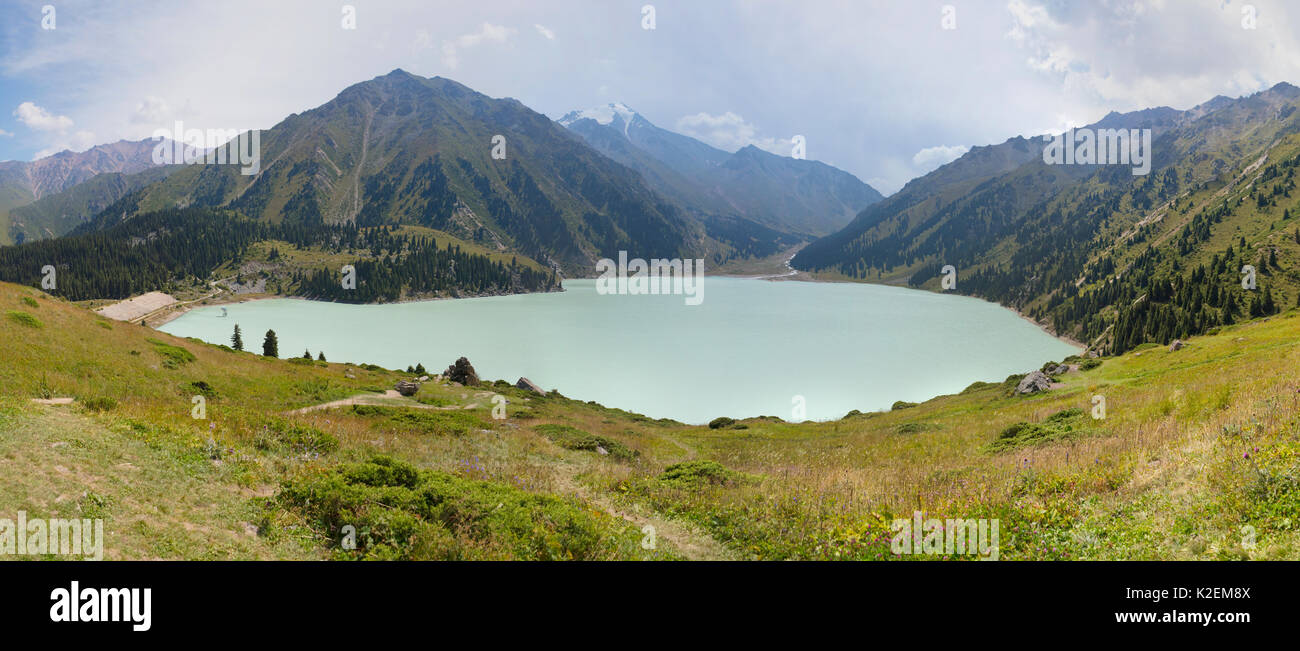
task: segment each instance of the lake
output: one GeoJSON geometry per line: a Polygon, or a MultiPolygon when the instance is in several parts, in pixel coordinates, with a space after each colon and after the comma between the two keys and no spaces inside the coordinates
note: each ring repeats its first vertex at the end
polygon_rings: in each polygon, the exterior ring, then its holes
{"type": "Polygon", "coordinates": [[[159,328],[168,333],[228,345],[235,323],[240,325],[247,350],[260,351],[265,330],[275,329],[282,357],[323,351],[331,362],[371,363],[399,369],[422,362],[430,374],[439,373],[460,356],[467,356],[482,379],[516,381],[521,375],[569,397],[698,425],[719,416],[744,417],[770,415],[792,420],[801,401],[809,420],[837,419],[851,410],[887,410],[896,400],[919,401],[959,391],[975,381],[999,381],[1080,351],[1006,309],[979,299],[878,285],[705,277],[702,305],[687,305],[682,296],[598,294],[594,280],[565,280],[565,292],[376,305],[354,305],[290,299],[272,299],[194,309],[159,328]]]}

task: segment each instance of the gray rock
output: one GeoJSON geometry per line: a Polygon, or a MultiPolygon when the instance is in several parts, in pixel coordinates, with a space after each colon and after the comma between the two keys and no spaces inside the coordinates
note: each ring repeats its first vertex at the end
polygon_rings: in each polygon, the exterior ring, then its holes
{"type": "Polygon", "coordinates": [[[525,377],[520,377],[515,386],[517,388],[533,392],[539,394],[544,395],[545,393],[542,388],[525,377]]]}
{"type": "Polygon", "coordinates": [[[1053,376],[1062,375],[1070,371],[1070,367],[1066,365],[1057,365],[1049,370],[1048,368],[1047,375],[1053,376]]]}
{"type": "Polygon", "coordinates": [[[396,383],[394,387],[402,396],[412,396],[416,394],[420,387],[419,383],[402,380],[396,383]]]}
{"type": "Polygon", "coordinates": [[[1184,347],[1184,343],[1180,340],[1175,339],[1171,344],[1169,348],[1170,352],[1178,351],[1184,347]]]}
{"type": "Polygon", "coordinates": [[[468,386],[479,385],[479,378],[469,361],[466,357],[462,357],[447,368],[443,375],[447,380],[468,386]]]}
{"type": "Polygon", "coordinates": [[[596,450],[600,455],[608,455],[609,453],[606,449],[601,446],[597,445],[596,450]]]}
{"type": "Polygon", "coordinates": [[[1021,395],[1030,394],[1046,391],[1050,388],[1051,382],[1050,377],[1041,371],[1033,371],[1025,376],[1017,386],[1016,393],[1021,395]]]}

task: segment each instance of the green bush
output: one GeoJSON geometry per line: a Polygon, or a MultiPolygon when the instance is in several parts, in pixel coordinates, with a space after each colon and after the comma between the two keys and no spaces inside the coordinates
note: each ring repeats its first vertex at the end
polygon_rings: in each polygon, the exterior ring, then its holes
{"type": "Polygon", "coordinates": [[[146,340],[153,346],[163,359],[163,366],[170,369],[174,369],[189,362],[193,362],[196,358],[193,353],[186,349],[178,346],[171,345],[155,339],[150,338],[146,340]]]}
{"type": "Polygon", "coordinates": [[[931,423],[906,423],[896,426],[895,431],[900,434],[912,434],[935,430],[939,429],[939,426],[931,423]]]}
{"type": "Polygon", "coordinates": [[[36,299],[30,296],[22,296],[22,302],[27,305],[33,308],[39,308],[39,304],[36,299]]]}
{"type": "Polygon", "coordinates": [[[1076,408],[1069,408],[1057,412],[1039,422],[1017,422],[1007,427],[986,447],[986,451],[996,453],[1026,447],[1040,446],[1050,443],[1103,433],[1104,430],[1087,426],[1084,409],[1076,408]]]}
{"type": "Polygon", "coordinates": [[[113,398],[104,396],[102,397],[94,397],[81,400],[84,407],[92,411],[99,412],[109,411],[117,407],[118,402],[113,398]]]}
{"type": "Polygon", "coordinates": [[[333,452],[339,447],[339,441],[335,436],[312,426],[277,418],[264,425],[262,430],[254,437],[254,444],[259,450],[321,455],[333,452]]]}
{"type": "Polygon", "coordinates": [[[891,411],[895,411],[904,409],[911,408],[918,406],[918,403],[904,401],[900,401],[902,400],[894,402],[891,408],[891,411]]]}
{"type": "Polygon", "coordinates": [[[622,460],[632,460],[640,455],[639,451],[632,449],[618,441],[601,436],[597,436],[576,428],[566,425],[550,424],[536,425],[535,430],[548,438],[561,447],[572,450],[596,451],[597,447],[605,449],[611,457],[622,460]]]}
{"type": "Polygon", "coordinates": [[[669,465],[658,477],[659,481],[680,487],[689,488],[697,487],[701,485],[734,485],[745,482],[750,478],[746,475],[726,468],[715,461],[709,460],[695,460],[669,465]]]}
{"type": "Polygon", "coordinates": [[[710,429],[719,429],[733,425],[736,421],[732,418],[723,416],[725,417],[719,417],[714,419],[707,424],[710,429]]]}
{"type": "Polygon", "coordinates": [[[20,325],[36,329],[43,328],[43,323],[34,316],[28,313],[15,310],[6,311],[6,317],[10,320],[20,325]]]}
{"type": "Polygon", "coordinates": [[[655,558],[661,554],[639,549],[640,533],[625,521],[559,497],[533,494],[501,483],[465,479],[443,472],[420,470],[407,463],[385,457],[374,457],[368,462],[344,465],[285,482],[274,504],[301,514],[334,544],[337,557],[359,559],[451,560],[494,559],[529,560],[606,560],[655,558]],[[344,549],[340,544],[345,526],[355,527],[355,549],[344,549]]]}
{"type": "Polygon", "coordinates": [[[980,381],[976,381],[971,384],[960,392],[961,395],[965,395],[989,388],[1000,386],[994,383],[980,381]]]}
{"type": "Polygon", "coordinates": [[[1092,370],[1102,365],[1102,360],[1099,358],[1089,358],[1079,363],[1079,369],[1082,371],[1092,370]]]}
{"type": "Polygon", "coordinates": [[[203,380],[197,380],[188,383],[182,386],[182,394],[191,396],[194,395],[201,395],[209,399],[213,399],[218,397],[218,391],[207,382],[203,380]]]}

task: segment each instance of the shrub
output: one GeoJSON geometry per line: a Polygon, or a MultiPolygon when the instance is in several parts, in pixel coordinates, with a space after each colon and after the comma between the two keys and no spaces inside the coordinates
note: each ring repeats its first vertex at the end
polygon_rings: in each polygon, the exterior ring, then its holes
{"type": "Polygon", "coordinates": [[[81,402],[86,409],[97,412],[109,411],[115,408],[118,404],[116,400],[110,397],[94,397],[82,400],[81,402]]]}
{"type": "Polygon", "coordinates": [[[593,435],[587,432],[567,425],[549,424],[535,426],[534,429],[561,447],[572,450],[596,451],[597,447],[605,449],[611,457],[622,460],[632,460],[640,455],[639,451],[632,449],[620,442],[605,437],[593,435]]]}
{"type": "Polygon", "coordinates": [[[971,384],[960,392],[960,395],[965,395],[989,388],[995,387],[999,386],[994,383],[980,381],[976,381],[971,384]]]}
{"type": "Polygon", "coordinates": [[[716,418],[709,422],[708,427],[711,429],[719,429],[733,425],[736,421],[732,418],[723,416],[716,418]]]}
{"type": "Polygon", "coordinates": [[[1083,361],[1079,364],[1079,369],[1082,371],[1092,370],[1102,365],[1102,360],[1099,358],[1090,358],[1083,361]]]}
{"type": "Polygon", "coordinates": [[[302,514],[331,541],[341,541],[344,525],[355,527],[355,549],[335,548],[338,557],[358,559],[459,560],[480,558],[534,560],[605,560],[652,557],[658,554],[639,549],[640,534],[629,523],[560,497],[533,494],[500,483],[465,479],[443,472],[420,470],[407,463],[380,456],[363,463],[341,465],[327,471],[284,482],[274,503],[302,514]]]}
{"type": "Polygon", "coordinates": [[[196,380],[182,386],[182,393],[185,395],[201,395],[208,399],[212,399],[218,397],[218,392],[207,382],[203,380],[196,380]]]}
{"type": "Polygon", "coordinates": [[[163,366],[170,369],[174,369],[189,362],[193,362],[196,358],[193,353],[182,347],[171,345],[161,341],[152,338],[146,340],[151,344],[163,359],[163,366]]]}
{"type": "Polygon", "coordinates": [[[22,302],[27,305],[33,308],[39,308],[39,304],[36,299],[30,296],[22,296],[22,302]]]}
{"type": "Polygon", "coordinates": [[[940,426],[930,423],[906,423],[896,426],[895,431],[900,434],[912,434],[929,431],[937,430],[940,426]]]}
{"type": "Polygon", "coordinates": [[[900,401],[902,400],[894,402],[891,408],[891,411],[895,411],[903,409],[912,408],[918,406],[918,403],[904,401],[900,401]]]}
{"type": "Polygon", "coordinates": [[[733,485],[745,482],[749,478],[742,473],[730,470],[715,461],[709,460],[695,460],[669,465],[658,477],[659,481],[688,488],[703,485],[733,485]]]}
{"type": "Polygon", "coordinates": [[[1044,445],[1049,443],[1077,438],[1105,432],[1096,428],[1087,427],[1084,418],[1085,412],[1079,408],[1069,408],[1055,413],[1040,422],[1017,422],[1007,427],[999,433],[998,437],[987,446],[986,451],[994,453],[1020,448],[1044,445]]]}
{"type": "Polygon", "coordinates": [[[263,451],[285,451],[306,454],[327,454],[337,450],[339,443],[338,439],[332,435],[312,426],[277,418],[266,424],[254,439],[254,446],[263,451]]]}
{"type": "Polygon", "coordinates": [[[485,426],[472,412],[460,410],[433,410],[364,405],[353,405],[350,410],[356,415],[370,417],[379,417],[384,424],[414,433],[450,436],[461,436],[485,426]]]}
{"type": "Polygon", "coordinates": [[[14,310],[6,311],[6,317],[10,320],[20,325],[36,329],[43,328],[43,323],[34,316],[25,312],[14,310]]]}

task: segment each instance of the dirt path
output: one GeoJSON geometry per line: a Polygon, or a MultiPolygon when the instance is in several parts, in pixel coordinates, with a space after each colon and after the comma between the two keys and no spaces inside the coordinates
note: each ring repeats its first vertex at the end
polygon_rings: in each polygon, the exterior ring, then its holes
{"type": "MultiPolygon", "coordinates": [[[[735,560],[735,555],[705,532],[691,524],[665,517],[640,504],[618,505],[611,499],[592,491],[578,481],[576,477],[586,469],[582,466],[572,462],[558,462],[554,468],[555,492],[574,496],[603,510],[610,515],[626,520],[641,530],[648,525],[653,527],[656,539],[665,540],[676,551],[689,560],[735,560]]],[[[353,405],[368,405],[440,410],[474,409],[480,407],[478,402],[438,407],[419,403],[402,396],[396,391],[391,389],[382,394],[367,393],[284,412],[290,415],[353,405]]],[[[475,400],[488,396],[492,392],[479,392],[463,398],[475,400]]],[[[685,444],[678,443],[692,458],[696,452],[685,444]]]]}
{"type": "Polygon", "coordinates": [[[434,410],[470,410],[479,408],[480,404],[476,402],[462,405],[437,406],[423,404],[403,396],[398,391],[390,389],[381,394],[369,393],[359,394],[346,398],[292,410],[284,413],[290,415],[346,406],[359,405],[398,407],[434,410]]]}
{"type": "Polygon", "coordinates": [[[210,281],[209,285],[214,291],[203,296],[191,300],[174,302],[143,315],[132,319],[129,322],[147,325],[148,319],[160,315],[168,317],[155,322],[151,327],[158,327],[186,312],[193,305],[220,295],[224,290],[219,284],[235,278],[232,276],[227,278],[210,281]]]}

